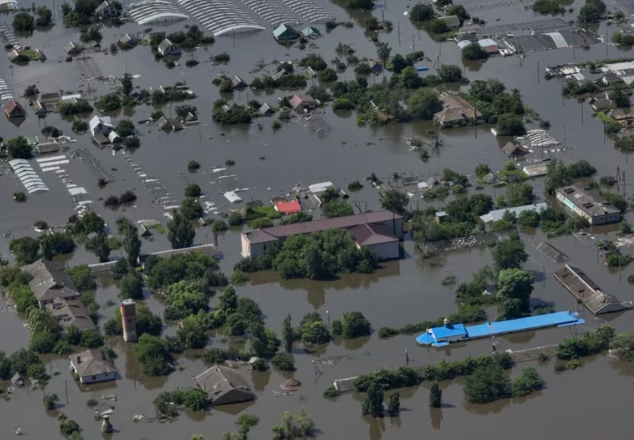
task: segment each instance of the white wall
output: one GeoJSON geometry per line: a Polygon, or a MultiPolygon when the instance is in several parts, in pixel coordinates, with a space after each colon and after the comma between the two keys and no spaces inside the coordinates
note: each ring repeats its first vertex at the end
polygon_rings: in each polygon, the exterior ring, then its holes
{"type": "Polygon", "coordinates": [[[389,259],[395,259],[399,258],[399,254],[400,250],[399,242],[395,241],[395,242],[366,246],[376,252],[378,259],[382,260],[389,259]]]}

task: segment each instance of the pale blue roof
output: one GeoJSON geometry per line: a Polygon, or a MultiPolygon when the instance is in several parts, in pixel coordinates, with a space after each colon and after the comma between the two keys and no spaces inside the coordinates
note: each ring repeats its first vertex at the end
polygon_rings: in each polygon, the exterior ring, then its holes
{"type": "Polygon", "coordinates": [[[541,211],[542,209],[546,209],[548,205],[545,203],[539,203],[535,204],[527,205],[517,207],[509,208],[505,208],[491,211],[487,214],[480,216],[480,219],[485,223],[501,220],[505,212],[510,212],[519,215],[521,212],[530,210],[533,211],[541,211]]]}
{"type": "Polygon", "coordinates": [[[294,36],[298,33],[293,28],[284,24],[282,24],[273,30],[273,34],[275,38],[278,38],[282,36],[294,36]]]}

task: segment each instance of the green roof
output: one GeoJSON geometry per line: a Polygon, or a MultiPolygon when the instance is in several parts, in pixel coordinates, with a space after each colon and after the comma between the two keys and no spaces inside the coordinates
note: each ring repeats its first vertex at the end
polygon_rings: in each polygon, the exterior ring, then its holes
{"type": "Polygon", "coordinates": [[[273,30],[273,34],[276,39],[285,38],[289,39],[292,38],[296,38],[297,34],[296,30],[289,26],[282,24],[273,30]]]}

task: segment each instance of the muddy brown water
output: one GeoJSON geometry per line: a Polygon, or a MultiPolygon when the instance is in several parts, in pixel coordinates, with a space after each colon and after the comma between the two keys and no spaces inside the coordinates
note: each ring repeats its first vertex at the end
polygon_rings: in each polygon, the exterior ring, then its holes
{"type": "MultiPolygon", "coordinates": [[[[361,416],[359,394],[344,395],[332,403],[320,395],[333,380],[404,364],[406,348],[413,366],[491,353],[490,341],[477,341],[441,350],[415,346],[414,335],[381,340],[375,335],[351,341],[335,341],[307,352],[297,348],[295,354],[298,370],[292,375],[303,383],[301,390],[289,396],[274,397],[289,374],[240,370],[253,384],[259,398],[254,403],[215,408],[206,414],[183,413],[176,421],[164,424],[147,422],[154,414],[152,401],[160,391],[193,384],[192,378],[204,369],[202,363],[184,356],[178,360],[185,368],[163,378],[142,378],[131,348],[119,339],[110,340],[120,357],[115,361],[123,379],[80,390],[69,375],[67,359],[47,359],[51,372],[56,372],[46,390],[60,395],[63,411],[81,424],[86,440],[113,437],[163,439],[201,434],[215,439],[234,429],[237,414],[248,412],[261,416],[260,424],[251,431],[250,438],[271,438],[270,426],[278,422],[283,412],[304,406],[314,418],[321,437],[387,439],[420,436],[435,439],[453,439],[471,434],[492,439],[576,438],[605,435],[604,424],[582,421],[610,419],[610,438],[626,438],[629,431],[626,417],[613,417],[632,405],[632,367],[601,356],[588,360],[580,370],[555,375],[551,363],[537,367],[549,386],[544,391],[526,399],[504,401],[482,406],[465,405],[459,382],[443,384],[445,407],[430,412],[426,386],[402,391],[402,414],[396,419],[371,420],[361,416]],[[112,420],[116,433],[104,437],[84,402],[112,392],[118,396],[112,420]],[[336,358],[334,365],[316,363],[322,374],[315,377],[311,360],[336,358]],[[135,414],[146,416],[139,422],[132,422],[135,414]]],[[[210,81],[219,73],[237,74],[249,82],[256,61],[300,59],[306,52],[274,44],[267,30],[257,35],[217,38],[215,45],[194,55],[202,64],[192,69],[180,65],[171,71],[156,61],[144,46],[116,55],[88,54],[103,75],[140,74],[134,85],[147,88],[184,81],[200,96],[190,103],[197,106],[202,123],[175,134],[160,133],[155,126],[138,125],[143,145],[132,156],[150,177],[159,177],[178,201],[187,182],[182,176],[190,159],[200,161],[203,170],[187,176],[200,185],[208,199],[225,211],[230,206],[221,194],[233,188],[253,188],[240,194],[246,202],[287,193],[296,184],[330,180],[343,187],[374,172],[386,181],[392,172],[427,177],[448,167],[470,175],[476,163],[485,162],[499,170],[508,159],[499,149],[506,140],[493,138],[487,126],[439,132],[445,145],[424,164],[405,144],[406,137],[419,136],[431,141],[431,123],[392,125],[376,129],[356,127],[353,117],[341,117],[326,109],[322,117],[333,130],[322,140],[298,122],[273,133],[268,119],[247,126],[219,127],[210,120],[212,104],[220,95],[210,81]],[[233,58],[227,66],[210,67],[207,56],[227,50],[233,58]],[[235,174],[236,178],[218,179],[210,170],[229,159],[237,161],[224,175],[235,174]]],[[[281,281],[272,273],[255,273],[249,286],[238,288],[238,293],[255,299],[264,311],[267,326],[278,331],[286,314],[290,312],[296,325],[304,314],[315,310],[332,320],[347,311],[361,310],[377,330],[380,326],[399,326],[453,313],[457,307],[451,287],[441,287],[441,280],[450,273],[465,282],[476,269],[492,262],[488,248],[446,252],[441,263],[418,259],[411,240],[405,239],[405,259],[389,263],[372,275],[351,274],[333,282],[281,281]]],[[[592,118],[590,108],[560,97],[561,81],[542,79],[545,65],[632,55],[600,43],[587,51],[566,49],[529,53],[521,67],[517,57],[497,58],[464,67],[470,80],[494,77],[521,91],[526,103],[552,124],[551,132],[567,149],[547,155],[570,161],[586,158],[598,168],[599,175],[613,174],[617,165],[629,171],[628,159],[604,139],[601,122],[592,118]]],[[[117,179],[104,190],[97,189],[95,175],[76,158],[64,168],[75,182],[88,190],[92,207],[112,224],[118,216],[165,221],[162,210],[121,155],[93,147],[87,135],[74,136],[69,123],[52,114],[40,122],[30,114],[18,127],[0,117],[2,136],[37,135],[45,124],[56,125],[77,140],[65,154],[87,147],[117,179]],[[133,206],[113,211],[104,209],[100,199],[133,188],[140,200],[133,206]]],[[[44,48],[48,62],[10,69],[5,57],[0,62],[0,72],[15,96],[35,82],[43,93],[60,90],[89,92],[85,82],[80,82],[81,65],[65,62],[64,45],[79,34],[58,24],[50,32],[37,32],[22,42],[44,48]]],[[[5,173],[0,177],[0,232],[19,236],[33,233],[31,224],[41,218],[54,225],[64,225],[74,206],[58,178],[36,168],[51,190],[31,197],[24,205],[11,202],[11,193],[22,190],[20,182],[5,173]]],[[[579,310],[586,320],[579,333],[609,321],[619,331],[634,331],[630,312],[598,319],[576,304],[573,299],[551,276],[558,266],[532,246],[545,237],[539,233],[523,235],[530,258],[525,267],[539,273],[533,299],[554,303],[559,310],[579,310]]],[[[455,43],[437,44],[412,27],[404,13],[415,3],[398,0],[373,13],[393,21],[396,30],[379,38],[392,46],[392,53],[408,53],[414,48],[424,50],[429,60],[419,64],[431,66],[440,53],[442,62],[463,65],[455,43]]],[[[16,425],[33,438],[58,436],[56,413],[43,410],[42,391],[21,391],[0,404],[0,429],[7,438],[16,425]]],[[[550,241],[605,289],[623,301],[634,299],[626,279],[632,268],[614,273],[601,266],[592,247],[593,238],[561,237],[550,241]]],[[[350,16],[356,27],[350,30],[338,28],[315,42],[327,61],[334,59],[334,48],[340,40],[352,45],[360,57],[377,55],[360,26],[368,15],[358,12],[350,16]]],[[[542,19],[518,3],[498,4],[474,1],[475,15],[495,25],[542,19]]],[[[572,329],[554,329],[502,337],[498,349],[518,349],[555,343],[571,335],[572,329]]],[[[28,332],[14,312],[0,310],[0,349],[9,352],[27,344],[28,332]]],[[[239,257],[239,232],[232,230],[218,237],[224,258],[220,265],[228,274],[239,257]]],[[[104,321],[115,313],[105,302],[117,299],[116,283],[102,277],[96,294],[104,321]]],[[[270,103],[291,92],[254,92],[248,89],[233,96],[240,103],[255,98],[270,103]]],[[[142,29],[133,23],[117,28],[103,28],[104,48],[124,34],[142,29]]],[[[378,208],[376,192],[367,185],[351,197],[378,208]]],[[[112,116],[144,120],[155,109],[141,107],[112,116]]],[[[147,252],[169,247],[165,236],[157,234],[142,246],[147,252]]],[[[70,265],[96,262],[96,257],[80,249],[68,260],[70,265]]],[[[110,84],[90,81],[92,97],[110,91],[110,84]]],[[[331,2],[321,5],[342,20],[349,14],[331,2]]],[[[214,240],[206,230],[198,229],[197,244],[214,240]]],[[[219,334],[210,343],[221,347],[233,342],[219,334]]],[[[613,227],[594,230],[594,240],[614,232],[613,227]]],[[[7,256],[10,236],[0,238],[0,252],[7,256]]],[[[163,307],[148,293],[147,303],[158,313],[163,307]]],[[[183,29],[183,22],[154,28],[169,31],[183,29]]],[[[536,193],[542,194],[542,182],[535,181],[536,193]]],[[[352,79],[354,75],[350,68],[342,77],[352,79]]],[[[565,2],[577,11],[580,2],[565,2]]],[[[495,197],[503,190],[485,189],[495,197]]],[[[10,24],[10,16],[1,16],[0,21],[10,24]]],[[[440,209],[444,201],[431,202],[440,209]]]]}

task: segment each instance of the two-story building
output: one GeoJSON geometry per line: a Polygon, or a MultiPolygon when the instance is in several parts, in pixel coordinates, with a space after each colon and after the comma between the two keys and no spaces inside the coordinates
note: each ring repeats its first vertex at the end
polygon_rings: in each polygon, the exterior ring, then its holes
{"type": "Polygon", "coordinates": [[[577,184],[558,188],[556,191],[556,199],[565,206],[567,212],[574,214],[583,218],[591,225],[602,225],[621,221],[621,212],[616,207],[599,195],[585,190],[577,184]]]}
{"type": "Polygon", "coordinates": [[[68,300],[74,300],[79,298],[80,294],[73,282],[71,278],[60,263],[55,262],[48,260],[40,259],[33,263],[22,267],[23,270],[29,273],[33,277],[29,285],[38,302],[39,307],[44,309],[47,304],[51,304],[61,299],[68,300]]]}

